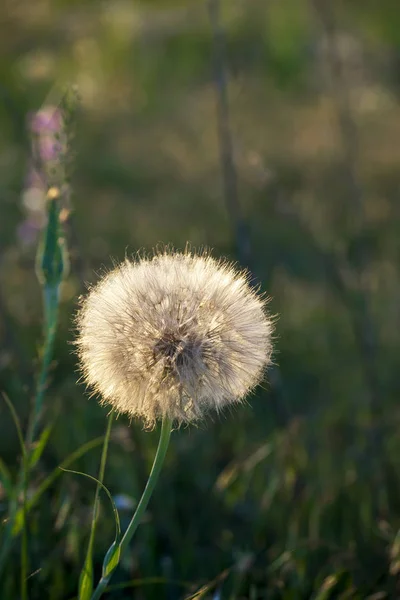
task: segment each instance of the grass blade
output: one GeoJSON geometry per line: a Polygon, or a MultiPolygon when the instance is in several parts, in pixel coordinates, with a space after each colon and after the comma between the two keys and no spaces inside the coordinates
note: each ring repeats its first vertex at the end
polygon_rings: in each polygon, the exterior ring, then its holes
{"type": "Polygon", "coordinates": [[[11,475],[6,465],[2,459],[0,457],[0,482],[4,489],[7,496],[11,498],[13,491],[13,486],[12,482],[11,475]]]}
{"type": "Polygon", "coordinates": [[[94,504],[93,508],[91,528],[89,541],[86,556],[79,580],[79,600],[89,600],[93,589],[93,548],[96,528],[100,489],[103,482],[108,449],[109,440],[110,436],[113,419],[113,412],[111,412],[108,418],[107,428],[104,440],[100,464],[98,483],[96,489],[94,504]]]}
{"type": "Polygon", "coordinates": [[[29,469],[32,469],[37,463],[41,457],[45,448],[53,427],[52,425],[48,425],[42,432],[37,442],[34,443],[33,449],[29,457],[29,469]]]}
{"type": "MultiPolygon", "coordinates": [[[[118,565],[120,556],[120,546],[121,532],[119,514],[111,494],[106,486],[98,479],[85,473],[66,469],[62,469],[67,472],[83,476],[97,482],[96,501],[98,505],[98,499],[97,490],[103,489],[109,498],[113,509],[115,524],[115,539],[107,552],[103,564],[103,577],[109,577],[118,565]]],[[[93,589],[93,576],[92,549],[94,537],[91,535],[88,550],[80,578],[78,600],[90,600],[93,589]]],[[[95,520],[97,517],[97,511],[98,507],[96,504],[93,511],[95,520]]],[[[94,530],[92,520],[92,527],[91,532],[94,530]]]]}
{"type": "MultiPolygon", "coordinates": [[[[22,532],[21,549],[21,565],[20,578],[21,600],[27,600],[27,584],[28,562],[27,534],[26,525],[26,508],[27,486],[27,454],[26,450],[20,422],[18,415],[11,401],[3,391],[2,395],[9,409],[16,428],[22,455],[22,463],[21,467],[22,481],[22,508],[20,509],[22,522],[21,525],[22,532]]],[[[3,566],[7,554],[11,536],[11,524],[6,528],[5,537],[5,541],[3,545],[0,561],[1,566],[3,566]]],[[[14,515],[17,507],[19,487],[17,486],[11,498],[9,510],[9,514],[14,515]]]]}
{"type": "Polygon", "coordinates": [[[2,396],[7,405],[9,409],[16,429],[21,450],[24,461],[26,458],[26,450],[20,422],[18,415],[11,401],[6,393],[2,392],[2,396]]]}
{"type": "Polygon", "coordinates": [[[336,574],[328,576],[323,582],[315,597],[315,600],[328,600],[331,596],[331,594],[336,586],[339,578],[336,574]]]}
{"type": "Polygon", "coordinates": [[[59,467],[62,471],[83,476],[97,483],[99,487],[104,490],[108,497],[112,506],[115,522],[116,533],[115,536],[115,540],[119,540],[121,536],[121,530],[120,523],[119,514],[114,501],[110,492],[106,486],[98,479],[88,474],[74,470],[66,469],[59,467]]]}
{"type": "MultiPolygon", "coordinates": [[[[72,453],[57,467],[46,477],[31,498],[28,499],[26,506],[27,514],[37,504],[43,494],[57,479],[62,473],[63,469],[67,469],[74,461],[79,459],[89,451],[103,443],[104,437],[102,436],[94,439],[84,444],[72,453]]],[[[22,521],[22,514],[19,510],[15,519],[13,531],[13,536],[16,536],[21,531],[22,521]]]]}

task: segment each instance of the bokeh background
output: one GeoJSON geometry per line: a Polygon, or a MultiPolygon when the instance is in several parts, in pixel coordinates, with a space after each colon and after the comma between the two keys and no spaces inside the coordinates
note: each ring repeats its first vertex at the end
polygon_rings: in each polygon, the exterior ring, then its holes
{"type": "MultiPolygon", "coordinates": [[[[72,315],[87,282],[96,281],[98,271],[138,250],[168,243],[178,248],[206,246],[248,267],[271,299],[270,310],[277,315],[275,365],[264,384],[246,405],[204,424],[175,432],[163,474],[142,526],[114,581],[113,598],[158,599],[208,598],[233,600],[354,598],[375,600],[400,597],[400,462],[399,353],[400,245],[400,8],[397,0],[212,0],[208,2],[168,0],[34,0],[3,0],[0,14],[0,387],[11,399],[25,427],[27,421],[42,342],[42,296],[35,272],[35,256],[45,218],[44,194],[31,172],[32,114],[60,105],[60,89],[72,89],[76,97],[67,119],[68,147],[66,166],[70,197],[63,214],[71,268],[63,287],[59,329],[46,402],[46,422],[53,425],[49,442],[31,478],[30,493],[73,451],[104,433],[107,415],[77,382],[72,315]]],[[[94,493],[93,481],[62,473],[29,516],[30,598],[63,600],[74,597],[88,537],[94,493]]],[[[146,481],[157,441],[157,432],[142,432],[140,425],[120,418],[114,427],[105,479],[126,523],[146,481]]],[[[5,402],[0,405],[0,445],[3,472],[14,478],[20,459],[18,440],[5,402]]],[[[99,576],[104,553],[113,538],[113,515],[106,498],[102,504],[95,550],[95,572],[99,576]]],[[[2,586],[1,598],[18,598],[19,544],[15,545],[2,586]]],[[[97,444],[71,467],[96,476],[101,448],[97,444]]],[[[8,498],[0,484],[0,510],[5,514],[8,498]]]]}

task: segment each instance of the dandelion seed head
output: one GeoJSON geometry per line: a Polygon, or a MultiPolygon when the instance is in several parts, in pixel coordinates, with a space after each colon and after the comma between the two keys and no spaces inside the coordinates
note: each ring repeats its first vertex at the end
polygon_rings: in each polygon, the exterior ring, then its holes
{"type": "Polygon", "coordinates": [[[265,309],[266,301],[251,288],[245,273],[237,272],[231,264],[215,260],[210,256],[166,251],[152,257],[126,261],[110,272],[93,287],[82,301],[77,318],[78,333],[77,346],[84,380],[101,398],[102,403],[109,404],[118,412],[141,418],[150,427],[157,419],[166,416],[178,423],[185,423],[199,419],[211,410],[219,411],[228,405],[239,402],[259,383],[271,359],[271,345],[272,323],[265,309]]]}

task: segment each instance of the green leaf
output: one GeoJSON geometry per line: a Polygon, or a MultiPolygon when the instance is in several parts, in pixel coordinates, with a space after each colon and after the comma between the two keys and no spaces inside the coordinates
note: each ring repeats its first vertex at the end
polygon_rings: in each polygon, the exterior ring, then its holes
{"type": "Polygon", "coordinates": [[[7,405],[9,409],[14,423],[16,428],[19,442],[24,462],[26,459],[26,451],[20,420],[14,407],[11,401],[3,391],[2,393],[3,398],[7,405]]]}
{"type": "Polygon", "coordinates": [[[292,556],[290,552],[289,551],[285,551],[276,559],[268,566],[267,571],[268,574],[271,574],[275,572],[280,570],[281,568],[292,560],[292,556]]]}
{"type": "Polygon", "coordinates": [[[90,600],[91,595],[93,590],[93,569],[92,560],[87,557],[83,568],[82,569],[79,582],[78,600],[90,600]]]}
{"type": "Polygon", "coordinates": [[[103,564],[102,577],[105,578],[110,576],[118,565],[120,558],[120,545],[115,541],[110,547],[107,552],[104,559],[103,564]]]}
{"type": "Polygon", "coordinates": [[[390,574],[393,576],[397,576],[400,572],[400,530],[399,530],[393,542],[390,552],[390,574]]]}
{"type": "MultiPolygon", "coordinates": [[[[63,469],[67,472],[84,476],[96,482],[98,487],[104,490],[109,498],[113,509],[116,529],[115,539],[106,554],[103,564],[103,571],[102,580],[110,577],[112,573],[118,565],[120,557],[120,543],[121,533],[119,515],[111,494],[105,485],[98,479],[88,474],[81,472],[71,470],[63,469]]],[[[85,600],[90,599],[93,588],[92,552],[89,550],[87,554],[80,578],[79,593],[79,600],[85,600]]]]}
{"type": "MultiPolygon", "coordinates": [[[[12,416],[17,432],[22,454],[21,475],[21,490],[23,493],[23,504],[20,510],[21,514],[21,528],[23,533],[22,537],[21,554],[20,583],[21,585],[20,590],[22,600],[27,600],[27,590],[26,581],[28,569],[27,535],[26,524],[26,497],[28,470],[28,466],[27,453],[22,433],[22,430],[19,418],[11,401],[6,394],[3,393],[3,397],[8,406],[12,416]]],[[[18,500],[19,486],[17,484],[9,506],[9,513],[10,524],[12,521],[12,517],[15,513],[16,504],[18,500]]],[[[8,540],[11,540],[11,524],[6,529],[4,548],[7,548],[8,540]]],[[[1,565],[4,564],[6,553],[2,555],[1,565]]]]}
{"type": "MultiPolygon", "coordinates": [[[[62,473],[63,470],[90,450],[102,444],[104,437],[101,436],[86,443],[72,453],[62,462],[60,466],[55,468],[41,484],[34,494],[27,500],[26,507],[27,514],[39,501],[44,492],[51,486],[62,473]]],[[[20,508],[16,515],[13,531],[13,536],[16,536],[20,532],[23,522],[23,512],[20,508]]]]}
{"type": "Polygon", "coordinates": [[[327,600],[331,597],[331,593],[336,586],[339,578],[337,574],[333,574],[328,576],[323,582],[315,597],[315,600],[327,600]]]}
{"type": "Polygon", "coordinates": [[[13,486],[10,473],[7,467],[2,459],[0,457],[0,482],[2,485],[8,497],[10,497],[13,493],[13,486]]]}
{"type": "Polygon", "coordinates": [[[39,438],[38,441],[34,444],[32,452],[29,459],[29,469],[33,468],[37,463],[42,455],[45,448],[51,432],[52,430],[52,425],[49,425],[44,429],[39,438]]]}
{"type": "Polygon", "coordinates": [[[121,535],[120,521],[118,511],[115,504],[111,494],[107,487],[98,479],[88,474],[81,472],[73,470],[62,468],[64,467],[58,467],[65,472],[66,472],[83,476],[90,479],[95,482],[104,490],[108,497],[112,506],[114,516],[116,532],[115,537],[115,542],[119,542],[121,535]]]}
{"type": "Polygon", "coordinates": [[[47,209],[48,223],[45,232],[43,242],[39,245],[37,257],[37,276],[42,285],[51,287],[58,286],[63,278],[65,265],[64,263],[65,253],[63,247],[63,242],[60,236],[59,218],[60,206],[60,191],[57,187],[53,187],[48,191],[47,198],[47,209]]]}
{"type": "MultiPolygon", "coordinates": [[[[99,471],[93,507],[90,535],[83,569],[92,568],[93,561],[92,557],[95,538],[97,520],[99,503],[99,497],[101,486],[103,482],[109,442],[113,419],[113,413],[111,412],[108,419],[106,432],[102,451],[99,471]]],[[[84,572],[81,573],[81,578],[85,578],[84,572]]]]}

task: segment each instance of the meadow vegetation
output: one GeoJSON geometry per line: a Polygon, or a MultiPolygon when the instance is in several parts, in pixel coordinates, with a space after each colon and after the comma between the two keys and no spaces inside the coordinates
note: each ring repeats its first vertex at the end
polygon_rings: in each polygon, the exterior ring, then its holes
{"type": "MultiPolygon", "coordinates": [[[[158,486],[141,525],[112,580],[108,598],[147,600],[203,598],[229,600],[388,599],[400,597],[400,407],[399,403],[400,185],[400,12],[396,1],[264,0],[147,0],[135,1],[5,0],[0,9],[0,276],[0,515],[0,598],[75,599],[89,539],[96,482],[61,470],[60,466],[97,477],[108,414],[78,381],[73,315],[87,284],[128,255],[160,245],[206,247],[250,269],[254,280],[271,298],[269,310],[276,315],[274,366],[247,404],[174,432],[158,486]],[[47,173],[47,182],[62,194],[61,210],[52,216],[48,196],[33,175],[32,138],[38,141],[34,115],[47,107],[58,107],[66,127],[46,134],[61,144],[63,160],[47,173]],[[23,486],[23,456],[9,403],[20,419],[22,435],[30,437],[29,421],[39,380],[43,410],[34,448],[28,448],[29,478],[23,486]],[[44,334],[57,321],[46,367],[46,384],[40,387],[40,374],[45,357],[44,334]],[[65,239],[61,248],[45,227],[51,218],[59,219],[65,239]],[[57,315],[52,294],[63,278],[57,315]],[[21,585],[21,555],[30,578],[21,585]],[[18,517],[9,533],[10,506],[18,517]]],[[[160,431],[144,431],[139,423],[120,417],[113,423],[104,478],[125,528],[144,488],[160,431]]],[[[104,555],[114,537],[115,524],[109,499],[102,491],[93,553],[95,580],[100,577],[104,555]]]]}

